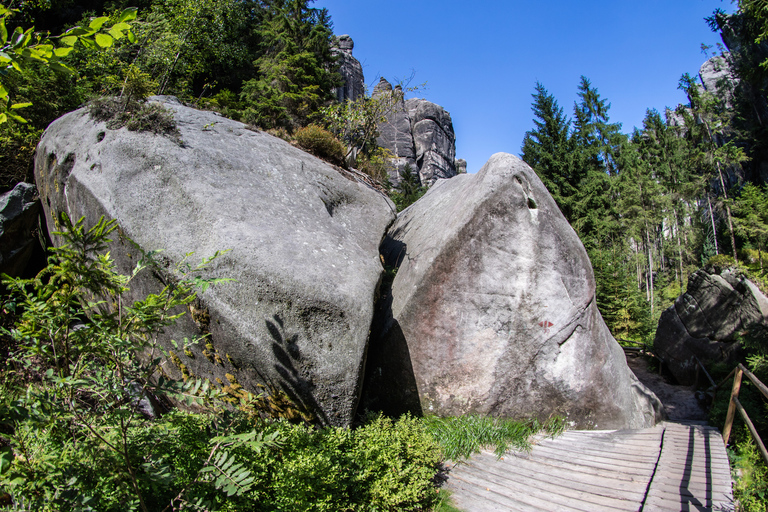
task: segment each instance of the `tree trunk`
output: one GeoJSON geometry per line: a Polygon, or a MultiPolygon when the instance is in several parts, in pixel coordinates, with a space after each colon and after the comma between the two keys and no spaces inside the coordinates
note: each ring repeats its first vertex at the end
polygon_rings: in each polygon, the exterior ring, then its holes
{"type": "Polygon", "coordinates": [[[719,254],[716,231],[715,222],[709,194],[707,191],[707,199],[713,233],[713,237],[715,249],[715,254],[717,255],[719,254]]]}
{"type": "Polygon", "coordinates": [[[728,198],[720,163],[721,162],[716,162],[717,166],[718,174],[721,186],[723,191],[723,195],[725,202],[725,206],[728,225],[733,254],[734,261],[738,263],[738,259],[736,249],[735,239],[729,203],[728,202],[728,198]]]}
{"type": "Polygon", "coordinates": [[[649,231],[646,223],[646,227],[645,231],[646,239],[647,256],[648,260],[648,295],[651,308],[651,315],[653,316],[654,309],[653,270],[653,261],[652,254],[649,231]]]}
{"type": "Polygon", "coordinates": [[[676,233],[679,264],[679,280],[681,288],[682,289],[684,285],[683,280],[683,259],[681,239],[681,231],[680,224],[678,220],[677,212],[673,211],[674,216],[676,233]]]}

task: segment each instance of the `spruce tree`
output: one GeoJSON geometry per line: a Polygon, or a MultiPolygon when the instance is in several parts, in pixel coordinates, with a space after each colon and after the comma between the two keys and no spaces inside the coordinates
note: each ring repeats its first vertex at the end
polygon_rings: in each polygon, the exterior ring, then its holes
{"type": "Polygon", "coordinates": [[[264,20],[259,29],[262,45],[263,55],[254,62],[258,73],[258,78],[250,80],[243,86],[242,100],[249,105],[245,113],[246,120],[264,128],[281,127],[290,130],[307,125],[311,117],[318,109],[332,100],[332,89],[340,80],[334,58],[331,52],[332,24],[327,9],[316,9],[308,7],[312,0],[268,0],[265,4],[264,20]]]}
{"type": "Polygon", "coordinates": [[[620,133],[620,124],[610,123],[608,113],[610,106],[599,94],[586,77],[582,76],[578,94],[581,101],[574,105],[574,121],[575,129],[573,134],[575,163],[579,177],[578,192],[573,203],[574,214],[576,219],[573,226],[587,247],[598,247],[614,237],[617,229],[617,215],[614,207],[616,198],[611,178],[617,176],[619,172],[616,156],[619,147],[626,137],[620,133]]]}
{"type": "Polygon", "coordinates": [[[533,168],[557,203],[561,211],[570,222],[574,221],[572,204],[580,179],[573,164],[572,153],[572,144],[570,138],[570,123],[555,99],[540,82],[536,82],[533,107],[535,129],[525,133],[522,148],[522,159],[533,168]]]}

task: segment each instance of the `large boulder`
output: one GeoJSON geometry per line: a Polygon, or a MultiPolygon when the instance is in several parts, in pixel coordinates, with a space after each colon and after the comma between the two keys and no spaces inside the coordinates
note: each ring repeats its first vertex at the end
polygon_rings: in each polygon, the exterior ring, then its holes
{"type": "Polygon", "coordinates": [[[22,276],[38,244],[37,238],[32,234],[37,227],[40,210],[40,202],[34,185],[27,183],[18,183],[12,190],[0,195],[0,274],[5,274],[14,277],[22,276]]]}
{"type": "Polygon", "coordinates": [[[443,415],[474,413],[516,418],[561,415],[578,428],[639,428],[653,425],[661,416],[661,405],[656,397],[636,379],[628,367],[622,349],[611,336],[596,306],[593,272],[585,249],[532,169],[515,156],[500,153],[493,156],[478,173],[438,181],[424,197],[400,214],[382,245],[382,254],[396,273],[389,290],[382,290],[383,298],[373,330],[379,335],[371,341],[364,396],[364,406],[396,413],[406,410],[443,415]]]}
{"type": "Polygon", "coordinates": [[[66,115],[49,125],[36,151],[35,174],[49,225],[54,227],[58,213],[65,212],[74,220],[84,216],[90,226],[102,216],[117,220],[121,229],[110,249],[120,271],[128,272],[136,262],[137,250],[125,240],[130,239],[145,251],[159,249],[166,268],[141,274],[130,286],[135,299],[157,289],[163,281],[174,278],[174,268],[189,252],[198,260],[219,250],[230,250],[207,269],[205,277],[234,279],[207,289],[185,317],[165,332],[165,340],[208,334],[207,342],[192,348],[192,358],[177,352],[177,365],[196,375],[227,382],[236,379],[244,388],[256,391],[258,384],[270,384],[316,414],[326,424],[349,425],[358,402],[374,302],[382,272],[378,247],[394,215],[394,206],[384,195],[284,141],[209,112],[196,111],[168,98],[157,98],[173,113],[182,141],[146,133],[107,129],[104,123],[94,121],[84,108],[66,115]]]}
{"type": "Polygon", "coordinates": [[[735,268],[706,267],[695,272],[689,277],[687,290],[675,300],[674,304],[662,313],[653,347],[680,384],[691,385],[696,379],[696,358],[706,365],[717,362],[736,364],[739,353],[738,334],[756,326],[768,327],[768,299],[755,285],[735,268]]]}

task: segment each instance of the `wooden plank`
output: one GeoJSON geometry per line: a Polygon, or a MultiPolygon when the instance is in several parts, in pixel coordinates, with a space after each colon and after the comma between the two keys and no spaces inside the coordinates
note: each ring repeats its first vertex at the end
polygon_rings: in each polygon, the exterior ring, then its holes
{"type": "Polygon", "coordinates": [[[614,478],[613,475],[606,477],[601,477],[592,473],[581,473],[555,467],[538,463],[538,461],[519,458],[515,458],[510,465],[527,474],[539,474],[546,478],[555,478],[569,482],[570,485],[577,486],[589,485],[601,488],[603,493],[614,493],[619,496],[626,494],[626,495],[645,494],[650,478],[639,481],[627,481],[614,478]]]}
{"type": "MultiPolygon", "coordinates": [[[[485,498],[500,504],[507,502],[511,502],[518,506],[521,504],[528,506],[525,510],[540,511],[548,512],[552,510],[552,503],[529,495],[524,491],[519,491],[515,489],[506,489],[491,482],[486,482],[483,477],[464,470],[460,476],[453,477],[477,486],[489,492],[485,498]]],[[[560,509],[566,512],[589,512],[563,505],[560,509]]]]}
{"type": "Polygon", "coordinates": [[[619,458],[607,457],[597,455],[579,454],[578,457],[574,457],[566,451],[548,447],[539,447],[533,452],[534,456],[558,460],[574,460],[583,465],[616,471],[632,475],[641,475],[652,474],[655,461],[646,461],[642,463],[635,463],[631,461],[625,461],[619,458]]]}
{"type": "Polygon", "coordinates": [[[554,444],[540,445],[535,448],[552,448],[575,454],[589,454],[627,461],[642,462],[653,461],[653,464],[658,459],[659,447],[646,447],[646,451],[642,452],[624,447],[618,446],[613,449],[609,447],[571,444],[559,443],[561,444],[554,444]]]}
{"type": "MultiPolygon", "coordinates": [[[[613,467],[607,469],[581,464],[577,462],[564,460],[560,460],[552,458],[538,457],[534,459],[530,459],[542,464],[570,471],[583,473],[589,475],[600,477],[614,478],[619,480],[632,481],[649,481],[652,475],[651,471],[642,475],[637,475],[622,473],[617,473],[613,467]]],[[[523,458],[516,454],[513,456],[523,458]]]]}
{"type": "Polygon", "coordinates": [[[660,460],[664,461],[664,467],[683,469],[686,468],[693,471],[703,472],[709,472],[713,474],[718,473],[730,474],[730,465],[725,463],[724,461],[714,460],[707,461],[703,458],[694,460],[689,463],[676,457],[671,457],[668,455],[662,455],[660,460]]]}
{"type": "Polygon", "coordinates": [[[446,488],[451,492],[451,499],[455,506],[466,512],[539,512],[535,509],[532,509],[525,504],[511,501],[513,500],[501,500],[502,504],[490,498],[492,497],[490,492],[476,485],[468,483],[457,478],[451,480],[446,488]]]}
{"type": "Polygon", "coordinates": [[[520,467],[511,467],[507,464],[491,462],[478,458],[474,458],[470,463],[477,468],[507,481],[508,485],[526,488],[530,490],[542,490],[548,493],[557,494],[571,500],[576,500],[605,506],[609,505],[617,510],[636,511],[645,493],[635,493],[631,498],[625,493],[607,495],[604,488],[591,485],[574,486],[568,479],[561,479],[539,473],[532,473],[519,471],[520,467]]]}
{"type": "Polygon", "coordinates": [[[697,512],[710,512],[717,509],[717,507],[714,508],[696,504],[692,502],[678,503],[673,500],[666,500],[654,497],[647,500],[643,508],[643,512],[654,511],[697,512]]]}
{"type": "Polygon", "coordinates": [[[664,490],[657,487],[647,495],[650,497],[658,498],[673,502],[685,503],[689,502],[706,507],[712,507],[728,498],[722,493],[714,493],[710,492],[702,493],[695,493],[692,495],[688,493],[680,492],[680,490],[664,490]]]}
{"type": "Polygon", "coordinates": [[[551,507],[558,509],[565,507],[580,512],[591,512],[597,510],[637,510],[637,506],[627,508],[624,502],[617,506],[618,500],[585,494],[577,497],[565,495],[555,486],[539,486],[526,484],[524,477],[521,482],[511,481],[477,467],[466,468],[460,477],[465,478],[470,474],[485,482],[487,487],[492,491],[517,500],[539,500],[533,504],[538,506],[543,503],[549,503],[551,507]],[[524,494],[525,498],[521,498],[524,494]]]}

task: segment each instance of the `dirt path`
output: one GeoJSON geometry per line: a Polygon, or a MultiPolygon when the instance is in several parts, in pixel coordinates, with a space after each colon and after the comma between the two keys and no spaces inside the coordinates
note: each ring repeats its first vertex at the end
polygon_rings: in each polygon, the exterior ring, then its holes
{"type": "Polygon", "coordinates": [[[657,373],[648,370],[648,362],[647,357],[633,354],[627,354],[627,363],[639,380],[655,393],[662,403],[669,420],[676,421],[689,420],[704,421],[708,419],[706,411],[701,405],[692,386],[683,386],[670,384],[665,378],[657,373]]]}

